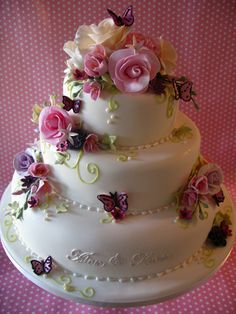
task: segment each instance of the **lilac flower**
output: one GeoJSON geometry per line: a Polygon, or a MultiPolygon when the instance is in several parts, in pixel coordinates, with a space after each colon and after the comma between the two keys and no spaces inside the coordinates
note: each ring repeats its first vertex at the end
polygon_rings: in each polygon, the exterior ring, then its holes
{"type": "Polygon", "coordinates": [[[17,172],[22,175],[26,175],[29,167],[35,161],[32,155],[31,155],[27,152],[21,152],[17,154],[14,159],[13,164],[14,167],[17,172]]]}
{"type": "Polygon", "coordinates": [[[191,220],[194,212],[195,211],[191,208],[185,207],[181,207],[179,213],[180,220],[181,219],[191,220]]]}
{"type": "Polygon", "coordinates": [[[31,196],[30,200],[28,200],[28,204],[30,205],[30,209],[31,208],[37,207],[39,203],[39,198],[38,200],[37,196],[31,196]]]}
{"type": "Polygon", "coordinates": [[[23,188],[27,189],[31,188],[31,187],[38,179],[39,178],[28,175],[21,179],[22,185],[23,188]]]}

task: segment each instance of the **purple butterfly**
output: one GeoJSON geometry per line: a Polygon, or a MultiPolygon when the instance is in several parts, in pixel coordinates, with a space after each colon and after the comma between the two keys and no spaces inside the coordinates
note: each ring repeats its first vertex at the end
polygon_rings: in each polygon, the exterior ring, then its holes
{"type": "Polygon", "coordinates": [[[52,257],[50,256],[49,255],[45,261],[43,261],[31,260],[32,270],[33,268],[34,273],[38,275],[38,276],[44,274],[48,274],[52,269],[52,257]]]}
{"type": "Polygon", "coordinates": [[[131,26],[134,22],[134,18],[132,10],[133,10],[132,5],[130,5],[124,12],[122,16],[119,16],[115,14],[112,10],[108,9],[107,10],[109,14],[112,18],[117,26],[123,26],[123,25],[127,26],[131,26]]]}
{"type": "Polygon", "coordinates": [[[105,194],[101,194],[96,197],[102,202],[104,206],[104,210],[112,214],[113,218],[117,220],[123,219],[125,215],[125,213],[128,209],[128,201],[127,203],[128,196],[127,194],[123,192],[119,194],[117,192],[113,193],[110,192],[110,195],[105,194]]]}
{"type": "Polygon", "coordinates": [[[77,99],[79,100],[73,100],[66,96],[64,96],[63,95],[62,102],[64,105],[63,109],[67,110],[65,111],[71,111],[69,110],[73,109],[74,113],[78,113],[80,112],[81,104],[81,100],[77,99]]]}

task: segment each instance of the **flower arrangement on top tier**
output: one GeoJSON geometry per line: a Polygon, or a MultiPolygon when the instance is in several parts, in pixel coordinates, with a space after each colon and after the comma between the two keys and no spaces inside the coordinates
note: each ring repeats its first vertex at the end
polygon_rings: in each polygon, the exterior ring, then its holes
{"type": "Polygon", "coordinates": [[[90,133],[82,128],[82,124],[78,116],[73,116],[68,114],[68,111],[72,109],[75,113],[79,113],[81,105],[80,100],[74,101],[65,96],[63,96],[62,102],[58,103],[56,100],[56,96],[51,96],[49,102],[46,102],[42,105],[34,105],[32,121],[38,124],[41,137],[48,143],[56,146],[56,150],[60,153],[64,153],[68,149],[81,150],[87,153],[94,153],[100,150],[115,150],[116,148],[115,144],[116,140],[116,136],[112,136],[105,134],[101,137],[94,133],[90,133]]]}
{"type": "Polygon", "coordinates": [[[219,206],[224,200],[224,195],[222,190],[221,185],[223,181],[223,175],[222,171],[218,165],[212,163],[208,163],[200,157],[199,158],[195,166],[194,166],[186,184],[177,194],[177,198],[178,210],[180,219],[191,220],[194,215],[198,214],[200,219],[206,218],[204,212],[209,206],[208,204],[215,205],[219,206]]]}
{"type": "Polygon", "coordinates": [[[101,90],[107,88],[116,89],[124,93],[128,93],[132,94],[143,93],[150,89],[155,93],[160,94],[164,93],[166,84],[172,84],[174,88],[176,100],[180,98],[186,101],[192,100],[197,108],[198,107],[193,98],[194,92],[192,89],[192,83],[184,77],[178,79],[171,75],[176,65],[177,56],[174,48],[169,41],[165,40],[161,37],[157,39],[147,36],[141,33],[131,32],[131,27],[134,21],[132,6],[129,6],[121,16],[116,15],[112,10],[107,10],[111,18],[106,18],[97,25],[83,25],[78,28],[74,41],[67,42],[64,46],[64,50],[71,57],[67,62],[67,77],[66,82],[78,87],[76,93],[73,93],[72,98],[78,98],[80,92],[89,93],[94,101],[100,96],[101,90]]]}

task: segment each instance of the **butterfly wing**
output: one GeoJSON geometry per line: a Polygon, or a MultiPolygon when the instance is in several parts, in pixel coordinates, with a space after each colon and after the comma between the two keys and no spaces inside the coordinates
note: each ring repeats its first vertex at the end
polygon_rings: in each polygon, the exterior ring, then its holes
{"type": "Polygon", "coordinates": [[[119,208],[122,209],[120,210],[124,212],[128,210],[128,195],[125,193],[120,193],[118,197],[117,198],[117,202],[119,206],[119,208]]]}
{"type": "Polygon", "coordinates": [[[124,25],[122,17],[115,14],[112,10],[108,9],[107,10],[109,14],[112,18],[114,22],[117,26],[121,26],[124,25]]]}
{"type": "Polygon", "coordinates": [[[175,98],[177,101],[180,97],[179,96],[179,92],[175,78],[174,80],[173,78],[172,82],[175,94],[175,98]]]}
{"type": "Polygon", "coordinates": [[[36,260],[31,260],[31,262],[32,268],[35,274],[39,276],[40,275],[44,273],[44,263],[36,260]]]}
{"type": "Polygon", "coordinates": [[[101,194],[96,197],[102,202],[104,206],[104,210],[108,212],[110,212],[114,210],[115,208],[115,202],[111,196],[109,195],[103,194],[101,194]]]}
{"type": "Polygon", "coordinates": [[[186,101],[190,101],[192,97],[191,96],[191,92],[193,83],[191,81],[187,81],[185,82],[181,85],[179,90],[180,96],[179,96],[182,100],[186,101]]]}
{"type": "Polygon", "coordinates": [[[131,4],[124,12],[122,16],[122,19],[123,25],[127,26],[131,26],[134,22],[133,9],[131,4]]]}
{"type": "Polygon", "coordinates": [[[48,256],[46,260],[45,260],[43,264],[44,271],[47,275],[52,269],[52,257],[50,256],[48,256]]]}
{"type": "Polygon", "coordinates": [[[63,96],[62,101],[62,102],[64,105],[63,109],[67,111],[70,111],[73,107],[73,100],[72,100],[68,97],[67,96],[63,96]]]}

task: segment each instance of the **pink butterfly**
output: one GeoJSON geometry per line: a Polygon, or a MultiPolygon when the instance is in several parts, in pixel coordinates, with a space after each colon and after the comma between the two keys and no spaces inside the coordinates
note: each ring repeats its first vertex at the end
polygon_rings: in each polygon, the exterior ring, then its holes
{"type": "Polygon", "coordinates": [[[125,25],[126,26],[130,26],[134,23],[134,19],[132,5],[130,5],[124,12],[122,16],[119,16],[115,14],[112,10],[108,9],[107,10],[109,14],[112,18],[117,26],[121,26],[125,25]]]}
{"type": "Polygon", "coordinates": [[[31,260],[32,270],[33,268],[34,273],[38,275],[38,276],[44,274],[48,274],[52,269],[52,257],[50,256],[49,255],[45,261],[43,261],[31,260]]]}
{"type": "Polygon", "coordinates": [[[104,210],[111,213],[114,218],[114,219],[118,220],[119,219],[123,219],[125,215],[125,213],[128,209],[128,204],[127,200],[128,198],[127,194],[123,192],[118,195],[118,193],[117,192],[113,193],[110,192],[110,195],[105,194],[101,194],[96,197],[102,202],[104,206],[104,210]]]}
{"type": "Polygon", "coordinates": [[[178,81],[177,83],[176,79],[172,79],[172,82],[175,93],[175,98],[176,100],[181,99],[187,102],[191,100],[194,104],[197,110],[199,108],[192,96],[192,88],[193,84],[191,81],[187,80],[182,82],[183,81],[178,81]]]}
{"type": "Polygon", "coordinates": [[[74,113],[79,113],[81,106],[81,100],[77,99],[79,100],[73,100],[66,96],[63,96],[62,102],[64,105],[63,109],[67,111],[71,111],[69,110],[73,109],[74,113]]]}

